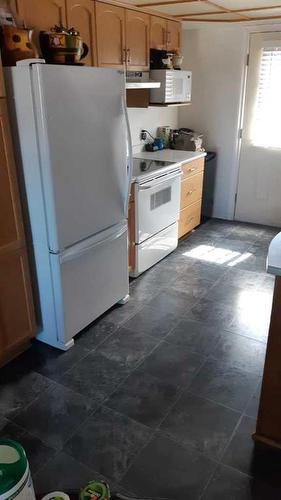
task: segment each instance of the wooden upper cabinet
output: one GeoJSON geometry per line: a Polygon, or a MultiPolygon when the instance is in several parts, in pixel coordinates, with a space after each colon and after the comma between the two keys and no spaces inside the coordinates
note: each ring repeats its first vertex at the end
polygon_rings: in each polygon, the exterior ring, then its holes
{"type": "Polygon", "coordinates": [[[149,69],[149,38],[150,16],[144,13],[132,10],[126,9],[126,37],[127,59],[127,65],[128,69],[137,70],[142,70],[149,69]]]}
{"type": "Polygon", "coordinates": [[[167,22],[165,19],[155,16],[151,16],[150,19],[150,48],[161,50],[164,50],[166,47],[166,40],[167,22]]]}
{"type": "Polygon", "coordinates": [[[26,26],[35,28],[38,30],[49,30],[52,26],[61,24],[66,25],[66,17],[65,0],[17,0],[17,8],[19,16],[23,19],[26,26]]]}
{"type": "Polygon", "coordinates": [[[98,66],[122,68],[125,61],[126,52],[125,54],[125,9],[121,7],[100,2],[96,2],[96,22],[97,44],[97,54],[98,66]]]}
{"type": "Polygon", "coordinates": [[[15,167],[13,158],[13,154],[8,121],[7,110],[5,99],[1,98],[0,101],[0,254],[12,250],[19,248],[23,243],[23,228],[21,220],[19,201],[19,195],[15,175],[15,167]]]}
{"type": "Polygon", "coordinates": [[[95,29],[95,25],[94,4],[93,0],[66,0],[66,9],[67,25],[69,28],[73,27],[79,31],[83,40],[87,45],[89,49],[88,55],[84,58],[82,60],[83,63],[90,66],[94,66],[96,62],[96,56],[95,29]]]}
{"type": "Polygon", "coordinates": [[[175,21],[168,20],[167,23],[167,50],[174,51],[180,51],[181,47],[181,25],[179,22],[175,21]]]}

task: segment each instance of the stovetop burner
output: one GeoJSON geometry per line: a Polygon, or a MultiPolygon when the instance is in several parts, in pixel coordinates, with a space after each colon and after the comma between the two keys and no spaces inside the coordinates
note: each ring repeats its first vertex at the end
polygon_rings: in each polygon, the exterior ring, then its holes
{"type": "Polygon", "coordinates": [[[157,160],[149,159],[133,158],[133,177],[137,178],[138,177],[144,175],[145,173],[150,174],[152,174],[160,169],[171,166],[175,163],[174,162],[168,161],[157,160]]]}

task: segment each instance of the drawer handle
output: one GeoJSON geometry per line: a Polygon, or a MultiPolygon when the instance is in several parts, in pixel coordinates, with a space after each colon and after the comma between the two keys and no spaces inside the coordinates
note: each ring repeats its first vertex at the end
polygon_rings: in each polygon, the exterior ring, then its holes
{"type": "Polygon", "coordinates": [[[188,196],[195,192],[197,190],[193,189],[195,190],[191,190],[186,193],[186,196],[188,196]]]}
{"type": "Polygon", "coordinates": [[[186,223],[188,224],[196,217],[193,216],[191,217],[188,219],[187,219],[186,223]]]}
{"type": "Polygon", "coordinates": [[[196,168],[190,168],[189,167],[188,172],[192,172],[196,170],[196,168]]]}

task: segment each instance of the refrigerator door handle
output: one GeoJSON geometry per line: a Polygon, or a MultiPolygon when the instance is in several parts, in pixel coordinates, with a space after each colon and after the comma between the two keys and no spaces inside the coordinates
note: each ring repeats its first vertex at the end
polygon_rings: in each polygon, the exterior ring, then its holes
{"type": "Polygon", "coordinates": [[[125,214],[129,213],[128,212],[128,207],[130,194],[133,166],[133,160],[132,141],[130,127],[125,97],[123,95],[122,101],[125,119],[127,131],[128,149],[128,163],[127,167],[128,171],[128,187],[125,200],[125,214]]]}
{"type": "Polygon", "coordinates": [[[60,255],[59,259],[61,264],[79,257],[85,253],[105,243],[116,240],[123,234],[127,231],[127,224],[120,224],[118,229],[112,232],[113,228],[109,228],[111,229],[103,232],[103,233],[107,232],[107,236],[101,237],[95,236],[94,238],[90,238],[91,242],[89,244],[88,240],[87,240],[72,247],[66,250],[60,255]]]}

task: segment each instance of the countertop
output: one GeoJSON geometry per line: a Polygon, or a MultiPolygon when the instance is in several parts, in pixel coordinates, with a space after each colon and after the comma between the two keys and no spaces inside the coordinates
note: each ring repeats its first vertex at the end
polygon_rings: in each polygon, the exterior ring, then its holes
{"type": "Polygon", "coordinates": [[[267,271],[270,275],[271,274],[278,276],[281,276],[281,232],[274,237],[269,246],[268,254],[267,259],[267,271]]]}
{"type": "Polygon", "coordinates": [[[150,152],[140,152],[133,155],[135,158],[152,159],[165,161],[169,161],[177,163],[186,163],[199,158],[206,156],[206,152],[198,152],[178,150],[165,149],[160,151],[150,152]]]}

